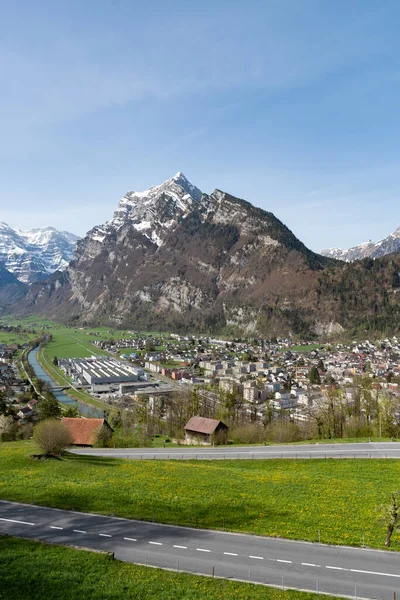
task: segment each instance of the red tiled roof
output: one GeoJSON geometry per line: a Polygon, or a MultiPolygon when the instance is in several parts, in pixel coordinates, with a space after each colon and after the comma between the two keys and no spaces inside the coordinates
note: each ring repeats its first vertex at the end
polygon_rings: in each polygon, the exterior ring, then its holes
{"type": "Polygon", "coordinates": [[[187,430],[205,434],[210,434],[214,433],[218,426],[222,424],[226,429],[227,427],[222,421],[214,419],[206,418],[197,416],[193,416],[188,422],[183,429],[187,430]]]}
{"type": "Polygon", "coordinates": [[[64,417],[62,421],[70,432],[73,438],[73,443],[77,445],[93,445],[102,426],[106,421],[102,418],[68,418],[64,417]]]}

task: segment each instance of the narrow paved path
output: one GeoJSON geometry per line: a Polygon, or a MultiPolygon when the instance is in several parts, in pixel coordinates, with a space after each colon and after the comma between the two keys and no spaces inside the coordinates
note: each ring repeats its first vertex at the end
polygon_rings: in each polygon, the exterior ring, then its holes
{"type": "Polygon", "coordinates": [[[177,459],[181,460],[188,459],[208,460],[225,459],[264,459],[275,458],[291,459],[340,458],[395,458],[400,459],[400,442],[388,442],[386,443],[319,444],[270,446],[222,447],[211,447],[195,448],[191,447],[173,448],[143,448],[103,449],[87,448],[73,449],[69,451],[77,454],[108,457],[151,460],[156,459],[177,459]]]}
{"type": "Polygon", "coordinates": [[[0,533],[69,545],[113,552],[118,559],[129,562],[176,570],[248,581],[281,587],[323,592],[354,598],[393,600],[395,592],[400,595],[400,553],[290,541],[279,539],[170,526],[8,502],[0,500],[0,533]]]}

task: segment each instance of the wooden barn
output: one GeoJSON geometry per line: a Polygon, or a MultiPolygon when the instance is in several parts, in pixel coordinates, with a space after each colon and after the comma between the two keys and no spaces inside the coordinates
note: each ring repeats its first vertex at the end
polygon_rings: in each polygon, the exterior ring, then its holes
{"type": "Polygon", "coordinates": [[[185,443],[188,445],[210,445],[214,442],[219,443],[226,443],[229,427],[219,420],[196,416],[193,416],[185,426],[185,443]]]}
{"type": "Polygon", "coordinates": [[[68,418],[64,417],[62,421],[72,435],[74,445],[83,446],[93,446],[95,443],[100,433],[104,433],[106,437],[112,437],[113,430],[106,420],[103,418],[68,418]]]}

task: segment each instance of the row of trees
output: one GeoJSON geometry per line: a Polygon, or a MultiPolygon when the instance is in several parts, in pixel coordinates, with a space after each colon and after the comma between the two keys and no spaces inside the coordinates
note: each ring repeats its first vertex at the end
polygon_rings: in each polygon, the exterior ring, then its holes
{"type": "Polygon", "coordinates": [[[159,399],[154,406],[150,407],[147,401],[136,401],[123,414],[120,410],[111,419],[111,423],[114,428],[122,428],[127,436],[138,430],[142,431],[141,439],[163,433],[173,438],[182,439],[186,422],[194,415],[211,418],[222,419],[230,428],[229,438],[233,441],[245,443],[270,441],[285,442],[313,439],[353,438],[373,436],[395,438],[400,437],[400,398],[387,391],[374,388],[372,379],[367,376],[355,378],[353,386],[346,391],[351,391],[351,398],[343,390],[332,386],[323,392],[316,392],[312,397],[312,404],[302,407],[301,414],[291,409],[276,411],[270,399],[263,404],[263,416],[259,415],[259,406],[255,403],[245,403],[242,394],[238,392],[233,393],[198,389],[191,390],[185,389],[173,396],[159,399]]]}

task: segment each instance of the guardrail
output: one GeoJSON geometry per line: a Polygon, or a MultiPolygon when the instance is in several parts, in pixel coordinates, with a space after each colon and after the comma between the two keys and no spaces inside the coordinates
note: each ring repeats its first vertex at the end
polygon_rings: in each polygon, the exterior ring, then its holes
{"type": "MultiPolygon", "coordinates": [[[[248,460],[289,459],[296,460],[325,459],[323,460],[334,459],[400,459],[400,450],[394,450],[392,454],[380,452],[375,453],[367,452],[345,452],[337,454],[322,453],[318,454],[306,453],[268,453],[264,454],[260,453],[239,452],[219,453],[181,453],[177,452],[165,453],[142,453],[128,452],[122,448],[107,454],[107,448],[103,453],[100,449],[95,455],[117,458],[121,458],[133,460],[237,460],[248,460]]],[[[82,453],[78,450],[73,453],[85,455],[90,453],[82,453]]]]}

